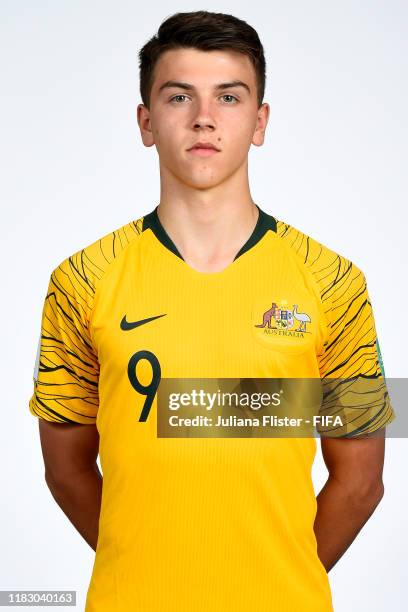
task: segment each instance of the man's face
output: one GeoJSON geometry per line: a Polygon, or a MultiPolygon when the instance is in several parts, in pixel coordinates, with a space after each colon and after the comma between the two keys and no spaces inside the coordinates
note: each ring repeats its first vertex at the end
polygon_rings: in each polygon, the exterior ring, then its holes
{"type": "Polygon", "coordinates": [[[247,163],[247,156],[251,144],[262,145],[270,107],[265,103],[258,109],[255,71],[248,57],[240,53],[229,51],[205,51],[189,48],[169,50],[162,55],[156,64],[149,111],[143,104],[138,106],[138,121],[145,146],[155,145],[159,156],[161,171],[170,173],[178,180],[193,188],[202,189],[214,186],[224,181],[247,163]],[[212,143],[219,150],[191,149],[198,142],[212,143]]]}

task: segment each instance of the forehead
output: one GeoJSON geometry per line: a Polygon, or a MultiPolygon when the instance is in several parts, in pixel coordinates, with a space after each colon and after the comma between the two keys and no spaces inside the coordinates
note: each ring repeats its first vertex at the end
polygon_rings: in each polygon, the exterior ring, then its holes
{"type": "Polygon", "coordinates": [[[162,83],[169,80],[184,81],[192,84],[197,87],[210,87],[219,82],[225,82],[239,79],[249,84],[253,92],[256,79],[255,70],[249,57],[243,53],[227,50],[216,50],[206,51],[190,48],[180,48],[166,51],[159,58],[155,66],[152,90],[157,92],[162,83]]]}

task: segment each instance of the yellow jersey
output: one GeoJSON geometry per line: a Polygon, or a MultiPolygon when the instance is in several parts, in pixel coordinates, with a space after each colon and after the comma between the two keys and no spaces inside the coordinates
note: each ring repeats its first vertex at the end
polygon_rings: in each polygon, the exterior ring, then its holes
{"type": "MultiPolygon", "coordinates": [[[[199,272],[186,263],[159,220],[156,209],[110,233],[63,260],[51,273],[42,313],[41,332],[34,372],[34,391],[29,403],[30,412],[39,418],[60,423],[96,424],[99,434],[103,488],[97,548],[86,601],[86,612],[236,612],[241,611],[328,612],[333,610],[328,574],[319,558],[313,526],[317,507],[311,473],[316,451],[315,437],[269,438],[222,437],[208,438],[169,438],[157,436],[156,391],[161,378],[194,378],[355,377],[383,378],[384,374],[365,275],[354,263],[290,225],[259,208],[259,216],[255,228],[230,265],[218,272],[199,272]],[[147,419],[139,419],[148,401],[147,419]]],[[[351,433],[367,433],[384,427],[395,418],[385,385],[382,400],[365,420],[363,409],[351,433]]]]}

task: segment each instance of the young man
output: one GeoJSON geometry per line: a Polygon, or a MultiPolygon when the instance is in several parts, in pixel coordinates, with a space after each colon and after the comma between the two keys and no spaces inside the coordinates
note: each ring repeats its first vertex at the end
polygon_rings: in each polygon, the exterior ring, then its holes
{"type": "MultiPolygon", "coordinates": [[[[248,182],[248,149],[263,144],[270,106],[263,102],[265,75],[263,48],[254,29],[234,16],[201,11],[172,15],[140,52],[141,97],[137,116],[144,146],[156,146],[160,167],[160,203],[147,212],[63,260],[51,274],[42,317],[42,329],[29,411],[38,417],[48,485],[58,504],[96,553],[86,606],[86,612],[120,611],[189,612],[231,611],[328,612],[333,609],[327,574],[354,539],[383,496],[384,430],[395,416],[386,391],[375,326],[364,274],[354,263],[267,212],[252,200],[248,182]],[[330,476],[316,499],[310,474],[317,446],[314,437],[162,437],[158,435],[157,392],[161,379],[268,379],[293,377],[376,381],[380,402],[360,406],[342,439],[322,436],[321,445],[330,476]],[[103,480],[96,463],[99,451],[103,480]]],[[[330,399],[341,407],[348,391],[339,385],[330,399]]]]}

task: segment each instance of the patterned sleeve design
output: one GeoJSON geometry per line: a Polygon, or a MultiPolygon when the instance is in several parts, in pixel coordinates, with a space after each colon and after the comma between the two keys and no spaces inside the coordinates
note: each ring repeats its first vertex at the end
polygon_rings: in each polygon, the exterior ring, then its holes
{"type": "Polygon", "coordinates": [[[140,222],[131,222],[65,259],[51,273],[42,312],[41,329],[33,376],[34,390],[29,402],[29,410],[33,415],[46,420],[62,423],[72,423],[91,424],[95,423],[99,404],[98,389],[99,367],[97,352],[92,342],[89,323],[94,301],[97,284],[110,264],[141,230],[140,222]]]}
{"type": "Polygon", "coordinates": [[[279,228],[281,237],[287,238],[290,245],[313,275],[318,288],[324,313],[327,332],[325,341],[320,353],[317,357],[323,392],[321,415],[340,415],[344,426],[320,427],[318,433],[342,437],[349,437],[372,433],[393,421],[396,415],[391,405],[386,385],[384,369],[376,329],[372,306],[364,274],[355,264],[290,226],[281,222],[279,228]]]}

